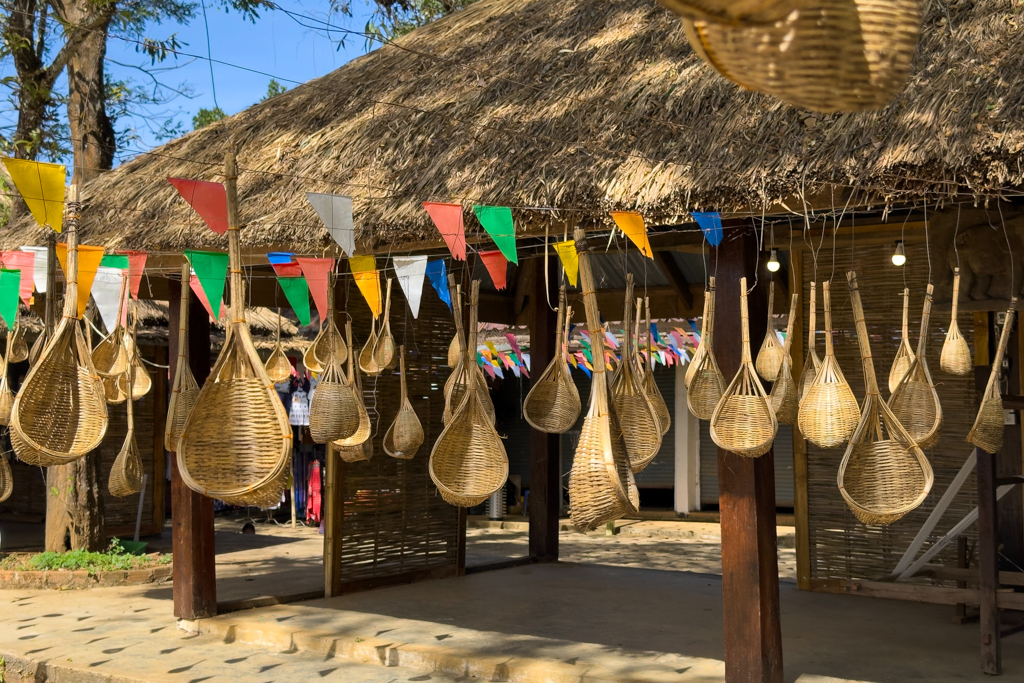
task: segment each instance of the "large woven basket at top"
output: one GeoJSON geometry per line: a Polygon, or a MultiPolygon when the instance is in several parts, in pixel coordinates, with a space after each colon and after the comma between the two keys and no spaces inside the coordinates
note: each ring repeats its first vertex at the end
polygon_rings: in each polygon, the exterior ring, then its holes
{"type": "Polygon", "coordinates": [[[533,381],[531,388],[523,404],[523,414],[529,424],[540,431],[548,433],[564,433],[576,423],[581,409],[581,403],[579,393],[572,378],[566,358],[568,343],[568,328],[572,313],[572,309],[566,306],[565,286],[560,289],[556,327],[555,354],[551,361],[540,377],[533,381]]]}
{"type": "Polygon", "coordinates": [[[902,90],[910,72],[922,22],[922,4],[917,0],[808,0],[729,3],[662,0],[683,16],[684,29],[696,53],[725,77],[746,88],[773,95],[797,107],[827,113],[841,111],[854,112],[882,109],[902,90]]]}
{"type": "Polygon", "coordinates": [[[933,471],[924,453],[881,398],[875,374],[868,333],[855,273],[851,271],[848,275],[857,334],[862,360],[866,394],[860,421],[851,437],[838,471],[837,482],[842,496],[853,513],[861,522],[871,525],[888,525],[915,509],[924,501],[931,489],[934,478],[933,471]]]}
{"type": "Polygon", "coordinates": [[[11,444],[19,458],[30,465],[49,466],[65,464],[86,455],[101,443],[108,427],[108,413],[101,380],[92,363],[91,354],[78,322],[77,312],[78,268],[78,243],[77,228],[80,207],[76,186],[71,186],[64,225],[67,236],[67,277],[63,317],[35,363],[29,371],[14,401],[10,429],[11,444]]]}
{"type": "MultiPolygon", "coordinates": [[[[916,355],[909,368],[893,392],[888,403],[890,409],[911,436],[922,449],[929,448],[938,441],[943,417],[940,400],[930,373],[925,355],[933,292],[933,286],[928,284],[926,291],[916,355]]],[[[1000,406],[1000,434],[1002,429],[1002,415],[1000,406]]]]}
{"type": "Polygon", "coordinates": [[[687,407],[700,420],[710,420],[727,384],[725,379],[718,366],[714,351],[714,322],[716,301],[715,278],[711,276],[705,296],[705,303],[700,342],[687,369],[685,377],[687,392],[687,407]]]}
{"type": "Polygon", "coordinates": [[[182,267],[181,277],[178,338],[178,357],[168,406],[164,438],[165,450],[172,452],[176,451],[182,429],[198,397],[200,390],[189,365],[188,340],[188,326],[190,291],[189,283],[190,267],[187,261],[182,267]]]}
{"type": "Polygon", "coordinates": [[[1005,427],[1004,412],[1000,387],[1000,376],[1010,334],[1013,327],[1017,298],[1011,299],[988,381],[975,421],[967,437],[967,441],[989,453],[998,453],[1002,447],[1005,427]]]}
{"type": "Polygon", "coordinates": [[[202,494],[231,504],[265,506],[279,499],[286,484],[292,449],[292,431],[285,408],[267,374],[252,341],[243,311],[244,294],[240,253],[235,161],[233,153],[228,152],[225,169],[228,206],[231,303],[228,333],[220,354],[184,426],[177,450],[179,471],[186,485],[202,494]]]}
{"type": "MultiPolygon", "coordinates": [[[[127,424],[128,430],[122,446],[112,466],[108,479],[108,490],[114,497],[125,497],[140,492],[143,486],[143,464],[136,441],[135,432],[133,404],[134,400],[129,396],[126,401],[127,411],[127,424]]],[[[124,372],[129,375],[127,379],[127,386],[131,386],[133,382],[134,365],[128,362],[124,372]]],[[[136,336],[137,316],[134,314],[131,329],[129,333],[135,341],[136,336]]]]}
{"type": "Polygon", "coordinates": [[[400,382],[401,394],[399,411],[385,434],[383,441],[383,447],[386,454],[399,459],[410,459],[415,456],[425,437],[422,425],[412,406],[408,396],[405,362],[405,346],[401,345],[399,349],[400,382]]]}

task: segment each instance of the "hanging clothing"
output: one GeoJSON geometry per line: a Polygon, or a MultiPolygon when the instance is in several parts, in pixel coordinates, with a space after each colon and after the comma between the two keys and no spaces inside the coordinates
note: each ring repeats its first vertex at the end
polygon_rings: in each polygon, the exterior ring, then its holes
{"type": "Polygon", "coordinates": [[[289,421],[292,426],[308,426],[309,422],[309,404],[306,391],[303,388],[299,387],[293,391],[291,398],[291,406],[289,412],[289,421]]]}
{"type": "Polygon", "coordinates": [[[321,520],[321,465],[319,461],[315,461],[312,465],[309,472],[308,495],[306,513],[306,519],[307,523],[319,525],[321,520]]]}

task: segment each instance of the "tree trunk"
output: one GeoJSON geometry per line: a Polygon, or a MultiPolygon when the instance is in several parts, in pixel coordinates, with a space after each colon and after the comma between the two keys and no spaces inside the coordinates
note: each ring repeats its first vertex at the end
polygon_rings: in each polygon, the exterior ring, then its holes
{"type": "Polygon", "coordinates": [[[104,513],[100,487],[101,477],[99,452],[93,452],[69,464],[47,468],[47,501],[45,550],[60,552],[81,549],[97,551],[105,549],[103,523],[104,513]]]}
{"type": "MultiPolygon", "coordinates": [[[[69,99],[67,109],[72,141],[74,170],[71,182],[80,185],[112,167],[116,146],[114,130],[105,110],[106,100],[104,68],[107,34],[109,19],[85,37],[68,63],[69,99]]],[[[81,3],[83,7],[79,20],[88,20],[89,3],[81,3]]],[[[69,6],[69,18],[75,18],[79,12],[77,7],[69,6]]]]}

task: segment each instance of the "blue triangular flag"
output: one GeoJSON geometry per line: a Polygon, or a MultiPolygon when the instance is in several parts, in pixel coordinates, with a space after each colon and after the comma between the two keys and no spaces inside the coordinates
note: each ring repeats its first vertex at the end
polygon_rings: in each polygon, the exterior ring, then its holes
{"type": "Polygon", "coordinates": [[[704,212],[700,213],[694,212],[690,213],[695,219],[711,245],[717,247],[721,242],[723,235],[720,213],[716,212],[704,212]]]}
{"type": "Polygon", "coordinates": [[[452,305],[447,283],[447,277],[446,268],[444,260],[434,260],[428,262],[426,268],[426,275],[432,286],[436,291],[441,299],[451,311],[452,305]]]}

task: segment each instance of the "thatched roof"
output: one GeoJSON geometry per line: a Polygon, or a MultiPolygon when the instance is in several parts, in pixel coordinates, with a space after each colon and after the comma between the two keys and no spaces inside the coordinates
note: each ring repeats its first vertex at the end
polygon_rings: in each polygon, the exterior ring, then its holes
{"type": "MultiPolygon", "coordinates": [[[[748,210],[789,195],[834,192],[838,202],[844,186],[854,186],[884,199],[988,193],[1024,183],[1019,154],[1024,145],[1024,36],[1019,9],[1006,0],[930,3],[921,43],[907,90],[883,111],[866,114],[811,115],[763,95],[740,90],[700,61],[689,47],[677,18],[651,0],[482,0],[308,83],[134,159],[86,186],[83,240],[118,248],[175,249],[226,244],[203,226],[163,178],[177,176],[218,180],[225,150],[238,149],[245,245],[258,249],[283,246],[311,254],[331,244],[303,195],[306,190],[352,194],[359,237],[377,247],[423,240],[438,242],[421,202],[425,200],[578,209],[583,219],[602,220],[608,208],[640,209],[653,224],[686,222],[688,210],[748,210]]],[[[4,247],[40,241],[41,232],[22,221],[0,232],[4,247]]],[[[548,213],[518,210],[520,226],[548,213]]],[[[467,228],[478,229],[467,211],[467,228]]]]}

